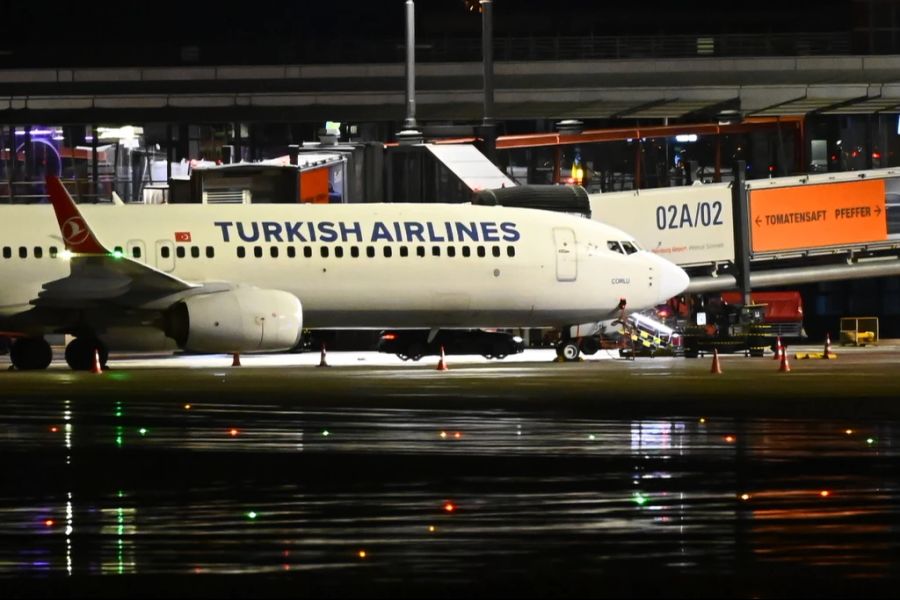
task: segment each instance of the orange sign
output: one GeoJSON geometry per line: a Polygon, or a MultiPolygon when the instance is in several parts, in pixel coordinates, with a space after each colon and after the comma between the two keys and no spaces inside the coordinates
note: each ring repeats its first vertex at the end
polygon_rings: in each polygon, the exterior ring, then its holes
{"type": "Polygon", "coordinates": [[[749,190],[749,206],[751,237],[752,253],[773,252],[883,241],[887,239],[884,179],[749,190]]]}

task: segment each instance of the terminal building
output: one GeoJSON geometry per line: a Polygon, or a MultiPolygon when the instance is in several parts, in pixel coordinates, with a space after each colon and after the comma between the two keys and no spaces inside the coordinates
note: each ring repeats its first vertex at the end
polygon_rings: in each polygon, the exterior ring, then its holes
{"type": "MultiPolygon", "coordinates": [[[[404,2],[361,8],[352,23],[334,18],[324,6],[282,7],[255,28],[198,8],[157,16],[150,5],[117,22],[63,7],[41,35],[12,30],[0,40],[0,203],[43,202],[45,174],[61,175],[81,201],[106,200],[115,194],[125,202],[172,201],[217,191],[188,189],[192,169],[236,162],[295,164],[304,174],[290,198],[349,202],[394,201],[469,201],[473,192],[488,186],[440,148],[440,142],[470,143],[496,164],[500,174],[493,184],[576,184],[625,206],[644,190],[732,182],[734,165],[743,160],[748,181],[900,168],[900,8],[893,1],[853,0],[827,7],[801,2],[788,7],[772,4],[768,19],[729,7],[693,11],[671,6],[654,16],[637,7],[602,13],[589,2],[575,2],[559,14],[547,15],[544,3],[494,1],[492,102],[485,101],[479,2],[418,3],[416,21],[415,120],[429,151],[397,144],[408,111],[404,59],[404,2]]],[[[823,333],[841,316],[879,314],[884,336],[900,336],[900,278],[893,276],[802,284],[810,334],[823,333]]],[[[897,226],[900,204],[892,194],[885,201],[889,229],[897,226]]],[[[4,10],[23,15],[38,9],[13,1],[4,10]]]]}

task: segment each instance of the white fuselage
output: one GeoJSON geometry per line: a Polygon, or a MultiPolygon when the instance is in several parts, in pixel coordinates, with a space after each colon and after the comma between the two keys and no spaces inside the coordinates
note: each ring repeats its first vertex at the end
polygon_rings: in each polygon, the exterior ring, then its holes
{"type": "MultiPolygon", "coordinates": [[[[608,241],[634,240],[630,235],[595,221],[547,211],[452,204],[361,204],[343,205],[261,204],[253,205],[79,205],[82,214],[103,245],[123,248],[125,255],[191,283],[223,282],[292,292],[302,303],[305,328],[390,328],[558,326],[606,319],[624,297],[629,309],[647,308],[683,291],[688,281],[682,270],[649,252],[621,253],[609,249],[608,241]]],[[[64,246],[52,207],[48,205],[0,206],[0,332],[5,318],[28,310],[45,283],[69,276],[69,261],[51,257],[51,247],[61,252],[64,246]]]]}

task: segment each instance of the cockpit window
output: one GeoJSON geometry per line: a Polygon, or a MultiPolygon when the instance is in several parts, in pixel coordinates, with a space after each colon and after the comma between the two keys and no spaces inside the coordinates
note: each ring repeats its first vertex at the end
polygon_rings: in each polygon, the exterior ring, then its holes
{"type": "Polygon", "coordinates": [[[621,241],[622,246],[625,250],[626,254],[632,254],[638,252],[638,250],[631,242],[627,241],[623,241],[622,243],[621,241]]]}
{"type": "Polygon", "coordinates": [[[608,241],[607,244],[609,250],[622,254],[625,254],[618,241],[608,241]]]}

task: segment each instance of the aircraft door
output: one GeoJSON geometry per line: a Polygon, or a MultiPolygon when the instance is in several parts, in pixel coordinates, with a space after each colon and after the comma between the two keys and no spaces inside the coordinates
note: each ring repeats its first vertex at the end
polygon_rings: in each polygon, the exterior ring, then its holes
{"type": "Polygon", "coordinates": [[[158,269],[167,272],[173,271],[175,267],[175,263],[174,242],[167,240],[157,240],[155,245],[156,249],[156,265],[158,269]]]}
{"type": "Polygon", "coordinates": [[[144,242],[140,240],[128,240],[126,248],[126,255],[132,259],[143,263],[147,262],[146,250],[144,242]]]}
{"type": "Polygon", "coordinates": [[[577,277],[577,251],[575,235],[573,230],[568,228],[554,228],[553,232],[556,248],[556,272],[558,281],[575,281],[577,277]]]}

